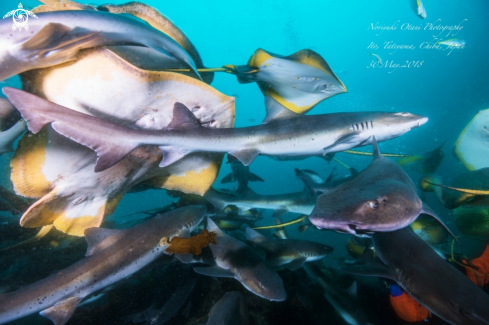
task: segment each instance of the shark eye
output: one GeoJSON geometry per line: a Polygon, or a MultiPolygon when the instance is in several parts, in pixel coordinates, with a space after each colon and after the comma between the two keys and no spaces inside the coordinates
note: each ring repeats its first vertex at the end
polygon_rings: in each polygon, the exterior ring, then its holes
{"type": "Polygon", "coordinates": [[[374,210],[377,209],[378,209],[379,205],[379,204],[378,200],[371,200],[373,201],[369,201],[367,204],[370,208],[374,210]]]}

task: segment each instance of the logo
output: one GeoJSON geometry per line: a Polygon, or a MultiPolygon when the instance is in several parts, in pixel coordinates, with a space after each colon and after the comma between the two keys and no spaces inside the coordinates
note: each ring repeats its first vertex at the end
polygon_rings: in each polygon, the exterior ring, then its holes
{"type": "Polygon", "coordinates": [[[18,9],[10,11],[4,17],[3,15],[3,19],[8,18],[12,16],[13,21],[12,30],[16,31],[18,28],[21,32],[23,28],[26,31],[30,30],[29,29],[28,24],[28,20],[29,16],[33,17],[34,18],[38,18],[35,14],[28,10],[24,9],[23,10],[23,6],[20,2],[18,8],[18,9]]]}

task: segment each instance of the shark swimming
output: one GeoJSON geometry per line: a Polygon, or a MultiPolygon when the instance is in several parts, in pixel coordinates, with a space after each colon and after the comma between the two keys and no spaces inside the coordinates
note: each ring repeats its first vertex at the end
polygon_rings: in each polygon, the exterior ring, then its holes
{"type": "Polygon", "coordinates": [[[90,228],[85,231],[85,235],[88,245],[85,258],[71,266],[49,277],[13,292],[0,295],[0,323],[2,324],[37,312],[53,321],[57,325],[62,325],[67,322],[80,302],[89,295],[131,275],[164,254],[166,245],[161,245],[163,238],[172,238],[176,236],[187,236],[204,218],[207,210],[205,206],[200,205],[176,209],[151,219],[134,227],[122,230],[117,230],[98,228],[90,228]]]}
{"type": "MultiPolygon", "coordinates": [[[[95,151],[98,157],[95,168],[96,172],[105,170],[118,162],[141,145],[154,145],[159,147],[164,154],[159,167],[165,167],[193,152],[226,152],[232,154],[247,167],[258,155],[283,156],[296,156],[324,154],[341,151],[371,143],[373,135],[380,141],[385,141],[399,136],[426,123],[429,118],[405,112],[394,113],[380,112],[340,113],[304,116],[291,112],[277,102],[267,106],[267,117],[262,125],[240,128],[225,128],[215,129],[203,127],[187,107],[180,103],[174,105],[172,122],[163,130],[137,130],[115,124],[98,118],[73,111],[17,89],[6,87],[2,90],[27,122],[29,130],[35,134],[49,123],[55,131],[95,151]]],[[[274,99],[266,97],[270,102],[274,99]]]]}
{"type": "Polygon", "coordinates": [[[369,166],[350,181],[340,185],[317,198],[316,205],[309,217],[310,221],[318,228],[336,230],[337,232],[348,233],[359,236],[368,236],[375,232],[384,232],[393,231],[408,226],[422,213],[430,215],[441,223],[454,238],[453,234],[438,216],[424,203],[419,199],[415,185],[406,173],[393,161],[383,156],[380,152],[374,137],[373,142],[373,159],[369,166]]]}
{"type": "Polygon", "coordinates": [[[92,10],[69,10],[41,13],[29,21],[29,33],[12,33],[12,23],[10,19],[0,20],[0,81],[25,71],[42,68],[67,62],[75,59],[79,50],[99,46],[122,45],[133,45],[151,48],[169,57],[183,62],[198,74],[194,61],[191,57],[175,40],[135,17],[131,18],[111,13],[92,10]]]}
{"type": "Polygon", "coordinates": [[[274,267],[285,267],[291,270],[296,270],[303,266],[307,262],[315,261],[323,258],[333,252],[333,247],[306,240],[288,239],[271,239],[250,228],[246,228],[246,235],[247,241],[251,242],[253,245],[265,251],[266,255],[266,259],[269,264],[274,267]]]}
{"type": "Polygon", "coordinates": [[[263,298],[275,301],[283,301],[286,297],[286,293],[283,282],[277,272],[265,261],[248,245],[222,232],[210,218],[208,218],[206,228],[209,232],[213,232],[217,233],[216,241],[218,245],[210,244],[208,248],[203,250],[201,255],[195,256],[193,262],[200,262],[211,265],[211,266],[193,268],[197,273],[214,277],[228,277],[237,279],[246,289],[263,298]]]}
{"type": "Polygon", "coordinates": [[[476,325],[489,324],[489,298],[487,294],[473,283],[461,272],[442,259],[433,249],[413,232],[409,226],[393,232],[377,233],[372,236],[375,252],[379,259],[375,259],[368,264],[354,265],[343,265],[339,267],[341,271],[357,275],[385,277],[395,281],[410,295],[433,313],[451,324],[464,325],[476,325]]]}

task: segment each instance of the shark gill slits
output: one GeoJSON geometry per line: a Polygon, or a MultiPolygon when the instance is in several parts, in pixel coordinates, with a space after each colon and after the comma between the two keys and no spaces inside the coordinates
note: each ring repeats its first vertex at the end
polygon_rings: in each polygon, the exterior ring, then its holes
{"type": "Polygon", "coordinates": [[[373,128],[373,121],[370,121],[371,125],[372,130],[373,128]]]}
{"type": "Polygon", "coordinates": [[[362,130],[364,130],[364,126],[363,122],[359,123],[361,124],[362,130]]]}

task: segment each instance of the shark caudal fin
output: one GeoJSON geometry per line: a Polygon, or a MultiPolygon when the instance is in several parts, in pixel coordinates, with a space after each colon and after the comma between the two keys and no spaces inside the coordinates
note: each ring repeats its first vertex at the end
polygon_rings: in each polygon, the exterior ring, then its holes
{"type": "Polygon", "coordinates": [[[3,91],[10,101],[19,111],[28,124],[28,128],[32,133],[36,134],[46,125],[50,123],[53,129],[60,134],[95,151],[98,157],[95,167],[95,172],[100,172],[112,166],[121,160],[140,145],[136,140],[138,136],[137,131],[88,115],[69,109],[23,91],[8,87],[4,87],[3,91]]]}

